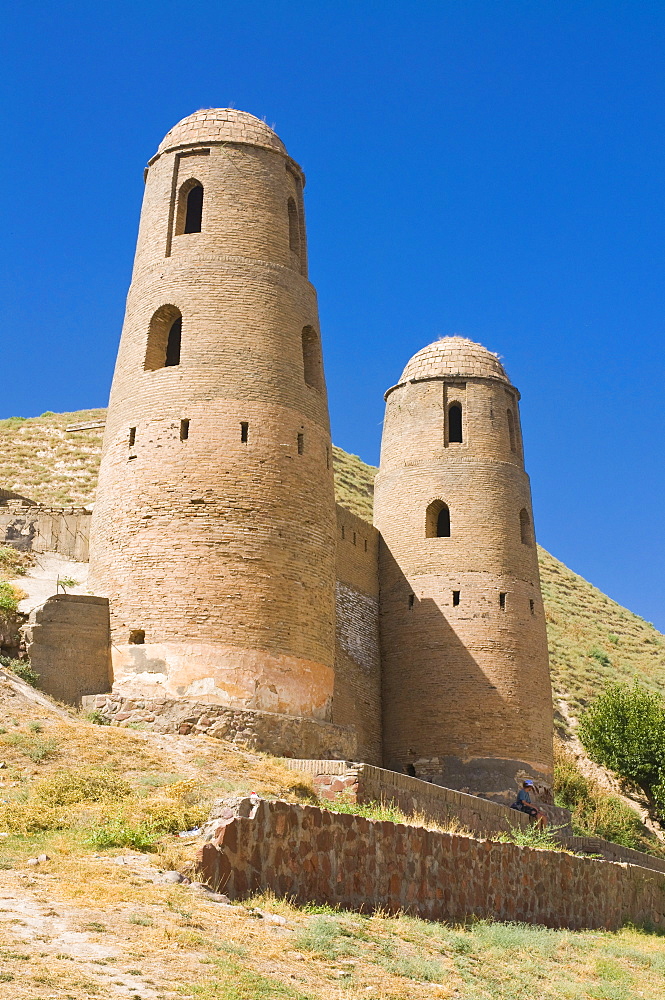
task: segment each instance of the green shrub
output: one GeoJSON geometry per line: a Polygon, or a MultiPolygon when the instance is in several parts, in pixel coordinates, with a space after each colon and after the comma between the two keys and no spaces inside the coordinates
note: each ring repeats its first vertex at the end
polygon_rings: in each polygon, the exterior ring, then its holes
{"type": "Polygon", "coordinates": [[[573,833],[582,836],[597,836],[623,846],[650,853],[661,854],[657,844],[650,836],[636,812],[615,796],[605,790],[596,782],[586,777],[579,769],[574,757],[563,746],[555,747],[554,787],[556,804],[572,811],[573,833]]]}
{"type": "Polygon", "coordinates": [[[0,617],[7,621],[16,613],[19,603],[22,598],[19,591],[11,584],[5,581],[0,581],[0,617]]]}
{"type": "Polygon", "coordinates": [[[646,795],[652,805],[664,813],[665,801],[665,711],[661,697],[645,690],[635,681],[632,686],[625,684],[612,684],[589,706],[580,719],[579,737],[591,760],[608,768],[621,777],[638,786],[646,795]]]}
{"type": "Polygon", "coordinates": [[[37,687],[40,676],[33,671],[28,660],[13,659],[8,657],[0,656],[0,665],[12,671],[17,676],[33,687],[37,687]]]}
{"type": "Polygon", "coordinates": [[[588,652],[588,656],[594,659],[602,665],[602,666],[607,667],[611,666],[611,660],[607,653],[597,647],[592,647],[588,652]]]}
{"type": "Polygon", "coordinates": [[[95,709],[85,714],[86,719],[94,724],[102,726],[110,726],[110,720],[97,709],[95,709]]]}
{"type": "Polygon", "coordinates": [[[155,829],[151,823],[141,822],[134,824],[122,819],[112,819],[91,830],[86,839],[88,844],[96,850],[103,850],[113,848],[133,848],[140,851],[154,851],[160,831],[155,829]]]}

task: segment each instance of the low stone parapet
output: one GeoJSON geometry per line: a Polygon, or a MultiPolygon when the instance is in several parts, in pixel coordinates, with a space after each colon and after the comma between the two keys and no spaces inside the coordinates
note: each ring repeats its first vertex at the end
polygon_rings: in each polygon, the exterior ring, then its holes
{"type": "Polygon", "coordinates": [[[99,712],[112,726],[139,726],[159,732],[186,735],[201,733],[278,756],[288,757],[301,754],[331,758],[343,758],[354,755],[356,748],[356,738],[352,730],[310,718],[290,716],[248,709],[236,709],[213,703],[201,703],[191,700],[132,698],[112,693],[84,698],[84,710],[99,712]]]}
{"type": "Polygon", "coordinates": [[[508,831],[516,827],[526,828],[530,824],[528,816],[500,804],[403,774],[361,763],[335,760],[295,760],[284,761],[290,768],[310,775],[319,798],[331,800],[339,796],[351,801],[363,804],[374,802],[396,805],[407,816],[422,815],[444,826],[455,824],[481,836],[508,831]]]}

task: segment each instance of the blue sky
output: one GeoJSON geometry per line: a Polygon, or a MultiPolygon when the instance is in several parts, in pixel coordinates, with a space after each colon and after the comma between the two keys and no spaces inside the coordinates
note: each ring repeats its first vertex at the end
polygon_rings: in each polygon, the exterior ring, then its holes
{"type": "Polygon", "coordinates": [[[267,119],[305,170],[310,273],[319,295],[334,441],[372,463],[378,460],[384,393],[416,350],[440,336],[459,332],[498,352],[521,393],[527,466],[532,478],[537,535],[544,547],[619,601],[665,630],[663,331],[665,324],[665,4],[644,2],[465,0],[432,3],[266,2],[18,2],[4,7],[0,109],[3,138],[0,285],[2,343],[0,417],[106,405],[122,318],[142,197],[142,168],[165,132],[179,119],[201,107],[232,105],[267,119]]]}

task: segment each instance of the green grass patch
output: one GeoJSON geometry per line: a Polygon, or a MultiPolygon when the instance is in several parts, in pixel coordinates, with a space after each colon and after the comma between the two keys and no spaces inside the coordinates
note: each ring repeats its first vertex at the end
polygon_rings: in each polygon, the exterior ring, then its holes
{"type": "Polygon", "coordinates": [[[617,797],[611,794],[581,772],[574,757],[559,743],[555,749],[554,792],[556,804],[570,810],[572,814],[573,833],[580,836],[597,836],[622,846],[664,857],[665,851],[640,820],[638,814],[617,797]]]}

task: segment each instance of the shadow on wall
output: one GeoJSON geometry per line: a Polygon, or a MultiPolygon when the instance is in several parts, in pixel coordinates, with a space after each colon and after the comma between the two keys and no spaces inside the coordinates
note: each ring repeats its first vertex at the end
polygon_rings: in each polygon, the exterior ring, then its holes
{"type": "Polygon", "coordinates": [[[524,776],[543,779],[545,772],[533,761],[548,761],[547,720],[538,716],[538,702],[544,699],[537,680],[524,673],[524,623],[497,607],[464,607],[464,593],[452,591],[450,620],[433,598],[418,599],[391,554],[383,550],[384,579],[389,584],[382,588],[381,620],[383,683],[384,764],[389,769],[411,774],[452,788],[506,800],[514,794],[524,776]],[[475,623],[482,624],[475,639],[479,654],[468,648],[462,636],[473,633],[475,623]],[[494,617],[495,629],[486,625],[494,617]]]}

